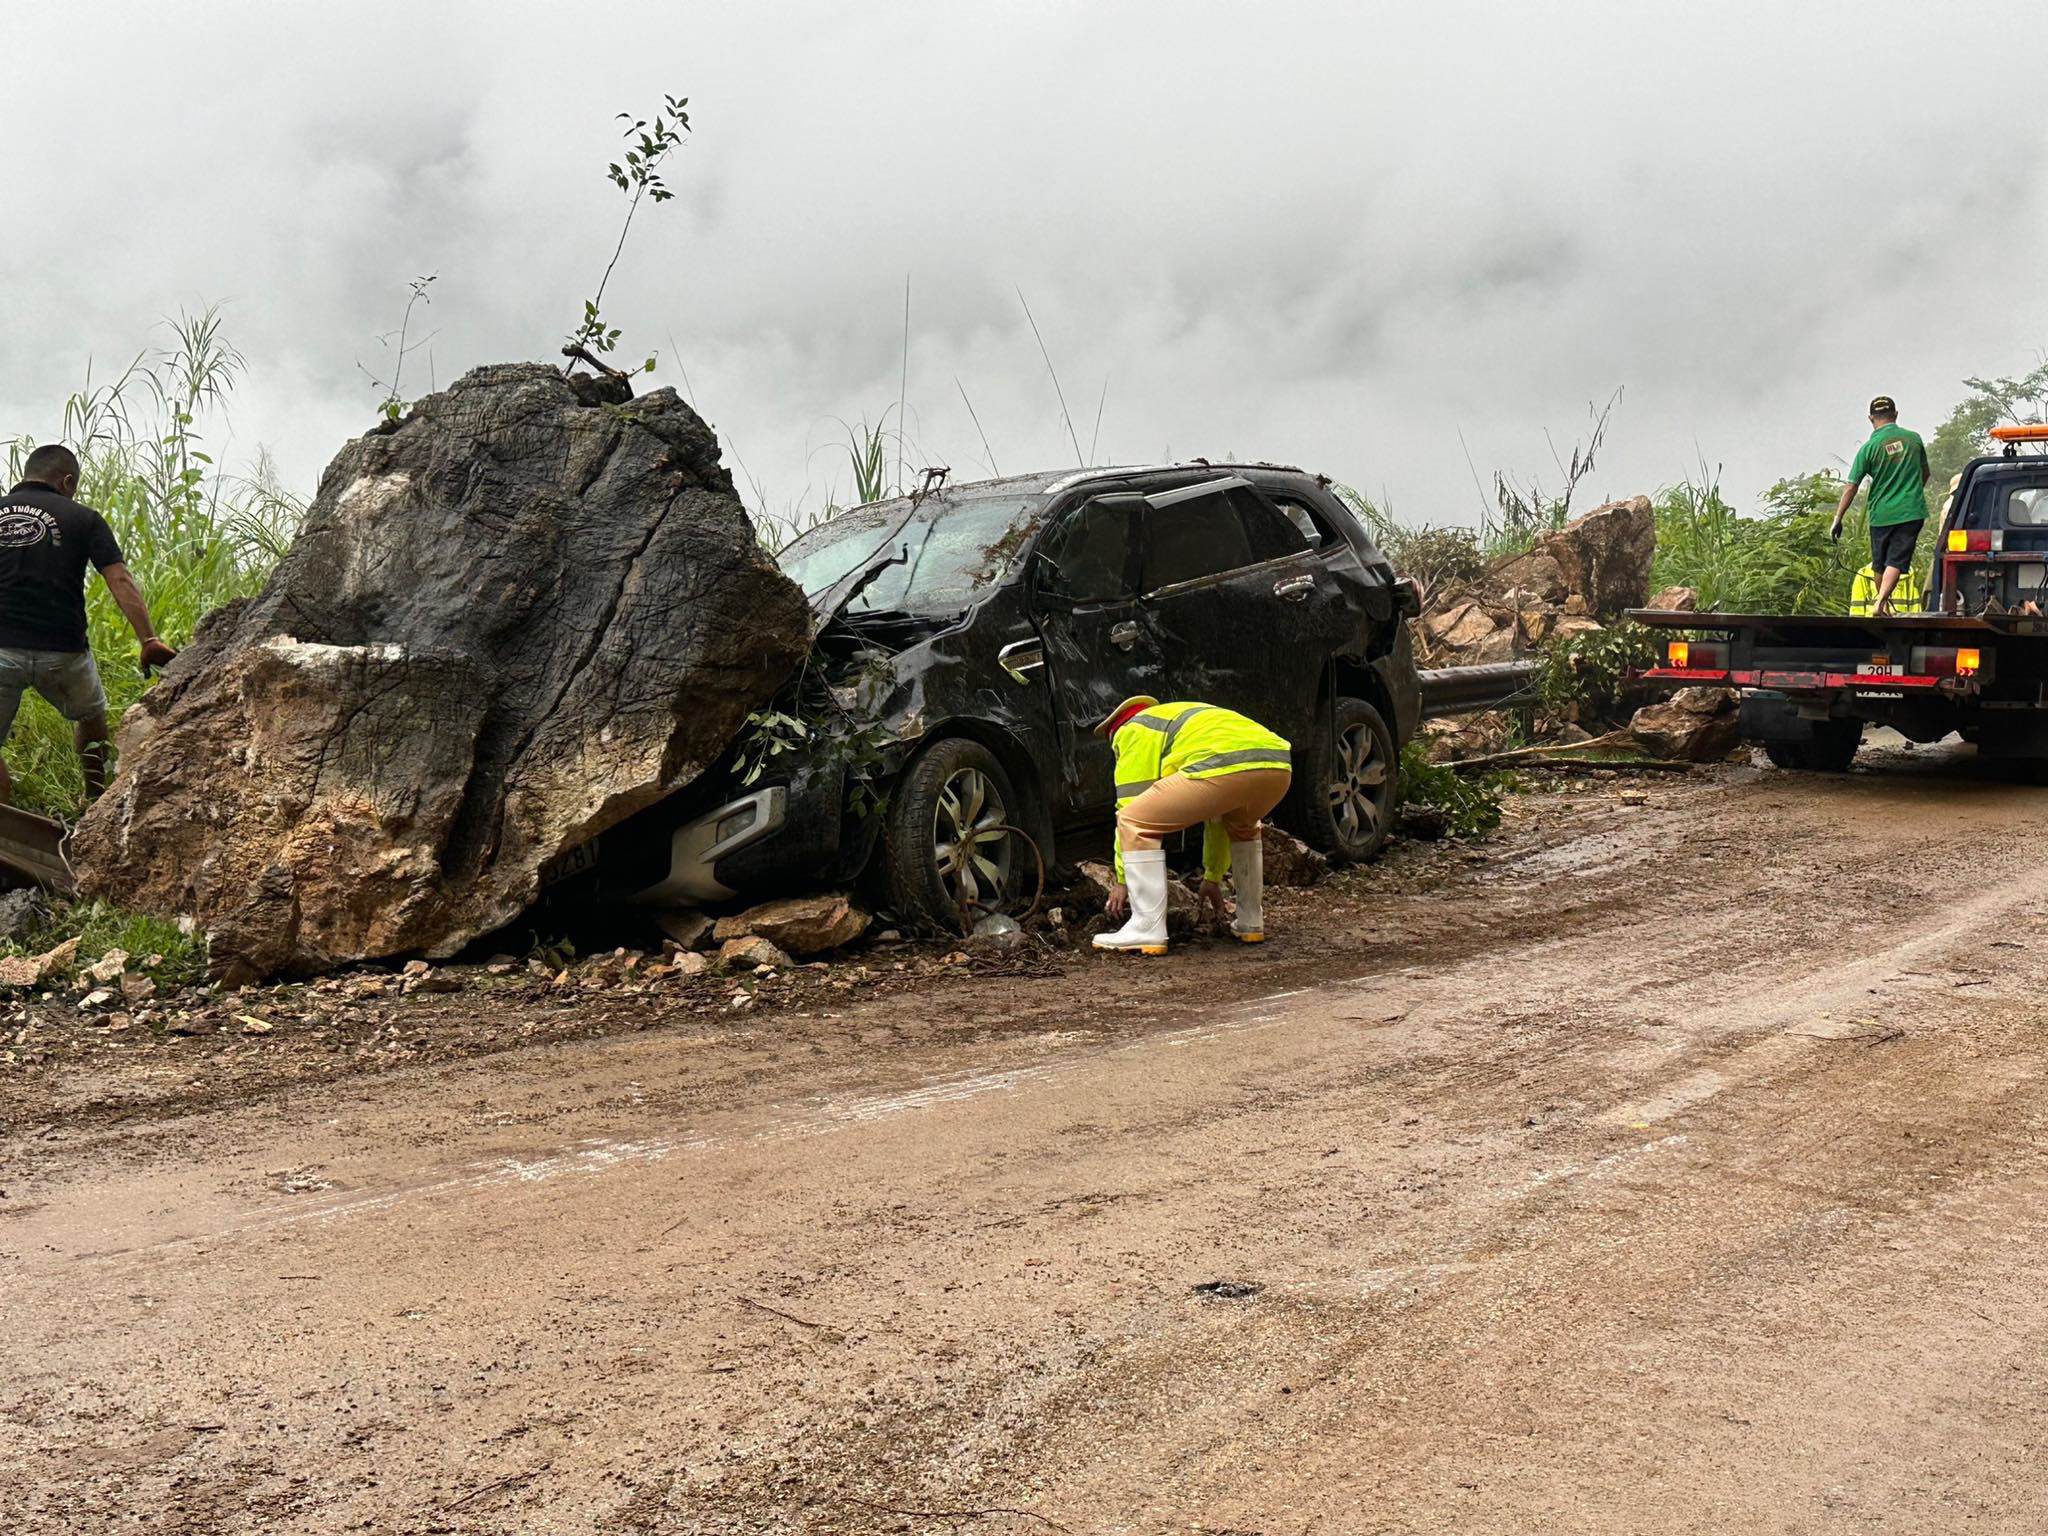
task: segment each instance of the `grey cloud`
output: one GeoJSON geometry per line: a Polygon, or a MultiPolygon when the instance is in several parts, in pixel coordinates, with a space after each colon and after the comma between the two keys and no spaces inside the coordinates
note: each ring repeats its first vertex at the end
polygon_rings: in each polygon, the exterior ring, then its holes
{"type": "Polygon", "coordinates": [[[16,76],[10,108],[13,222],[0,262],[11,314],[0,345],[0,430],[50,434],[86,363],[132,353],[159,314],[221,296],[253,368],[235,417],[240,448],[269,443],[301,486],[373,411],[356,359],[376,366],[413,274],[438,271],[417,387],[483,360],[548,354],[603,268],[621,206],[602,176],[620,110],[688,93],[698,129],[674,167],[675,202],[645,210],[606,301],[635,355],[656,349],[781,510],[845,488],[836,421],[895,409],[905,275],[912,281],[909,456],[974,472],[986,456],[953,380],[965,384],[1005,470],[1074,457],[1015,289],[1031,299],[1086,447],[1105,379],[1104,456],[1235,452],[1302,461],[1379,491],[1415,518],[1469,518],[1476,508],[1460,430],[1482,469],[1546,467],[1545,427],[1567,441],[1591,401],[1627,385],[1599,480],[1619,494],[1676,478],[1704,451],[1740,496],[1853,447],[1863,398],[1885,387],[1928,427],[1971,372],[2025,367],[2045,330],[2037,276],[2048,227],[2038,189],[2009,169],[2014,146],[2038,143],[2038,64],[1998,39],[2032,14],[2021,4],[1640,4],[935,4],[616,7],[530,3],[144,6],[41,7],[19,28],[22,53],[58,45],[93,61],[80,82],[16,76]]]}

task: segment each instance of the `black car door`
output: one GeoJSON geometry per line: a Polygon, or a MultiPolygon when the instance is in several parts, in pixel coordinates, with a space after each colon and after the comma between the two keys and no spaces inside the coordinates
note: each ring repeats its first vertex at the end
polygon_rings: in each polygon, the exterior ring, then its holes
{"type": "Polygon", "coordinates": [[[1299,529],[1242,477],[1229,476],[1148,496],[1137,608],[1149,642],[1161,655],[1164,678],[1173,697],[1220,704],[1246,714],[1297,743],[1310,739],[1319,684],[1332,652],[1341,648],[1356,626],[1320,556],[1299,529]]]}
{"type": "Polygon", "coordinates": [[[1051,687],[1061,746],[1059,820],[1107,810],[1114,804],[1112,753],[1091,734],[1093,726],[1129,695],[1160,690],[1159,655],[1139,620],[1135,595],[1143,498],[1130,494],[1114,494],[1093,498],[1056,518],[1037,544],[1027,578],[1051,687]]]}

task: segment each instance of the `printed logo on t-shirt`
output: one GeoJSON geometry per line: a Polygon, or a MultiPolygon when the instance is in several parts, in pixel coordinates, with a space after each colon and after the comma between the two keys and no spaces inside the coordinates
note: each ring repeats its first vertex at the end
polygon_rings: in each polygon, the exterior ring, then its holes
{"type": "Polygon", "coordinates": [[[1904,456],[1907,448],[1903,439],[1892,439],[1885,444],[1883,451],[1887,459],[1896,459],[1904,456]]]}
{"type": "Polygon", "coordinates": [[[53,542],[62,542],[54,537],[57,532],[56,519],[40,509],[14,508],[0,513],[0,548],[19,548],[42,542],[46,536],[53,536],[53,542]]]}

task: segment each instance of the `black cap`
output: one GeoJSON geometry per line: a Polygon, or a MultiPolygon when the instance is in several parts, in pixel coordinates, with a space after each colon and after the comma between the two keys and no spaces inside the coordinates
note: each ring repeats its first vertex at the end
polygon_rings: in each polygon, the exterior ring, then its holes
{"type": "Polygon", "coordinates": [[[1879,395],[1871,400],[1868,410],[1869,415],[1897,415],[1897,409],[1895,401],[1889,395],[1879,395]]]}

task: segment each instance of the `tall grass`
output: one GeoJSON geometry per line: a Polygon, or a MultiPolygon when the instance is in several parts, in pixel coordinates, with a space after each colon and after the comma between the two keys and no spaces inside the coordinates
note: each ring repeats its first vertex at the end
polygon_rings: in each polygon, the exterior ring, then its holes
{"type": "MultiPolygon", "coordinates": [[[[296,530],[304,505],[281,486],[265,456],[245,476],[223,473],[208,450],[209,431],[224,431],[227,404],[244,371],[244,360],[225,337],[216,308],[167,321],[167,345],[144,353],[108,384],[87,384],[66,403],[62,440],[78,453],[83,471],[77,499],[105,515],[145,596],[158,631],[174,648],[187,643],[202,616],[232,598],[257,592],[296,530]]],[[[5,748],[18,806],[54,814],[75,814],[84,792],[69,725],[38,696],[28,695],[5,748]]],[[[115,720],[145,689],[134,635],[96,575],[87,580],[88,631],[115,720]]],[[[8,445],[8,486],[15,483],[34,442],[25,436],[8,445]]]]}
{"type": "MultiPolygon", "coordinates": [[[[1696,589],[1701,610],[1828,615],[1846,613],[1855,576],[1869,561],[1867,510],[1861,498],[1850,508],[1839,542],[1828,535],[1843,482],[1828,470],[1780,480],[1764,493],[1758,513],[1743,515],[1725,502],[1716,476],[1703,469],[1698,476],[1662,490],[1656,499],[1657,548],[1652,570],[1652,587],[1685,586],[1696,589]]],[[[1924,584],[1932,561],[1933,538],[1922,537],[1915,564],[1924,584]]]]}

